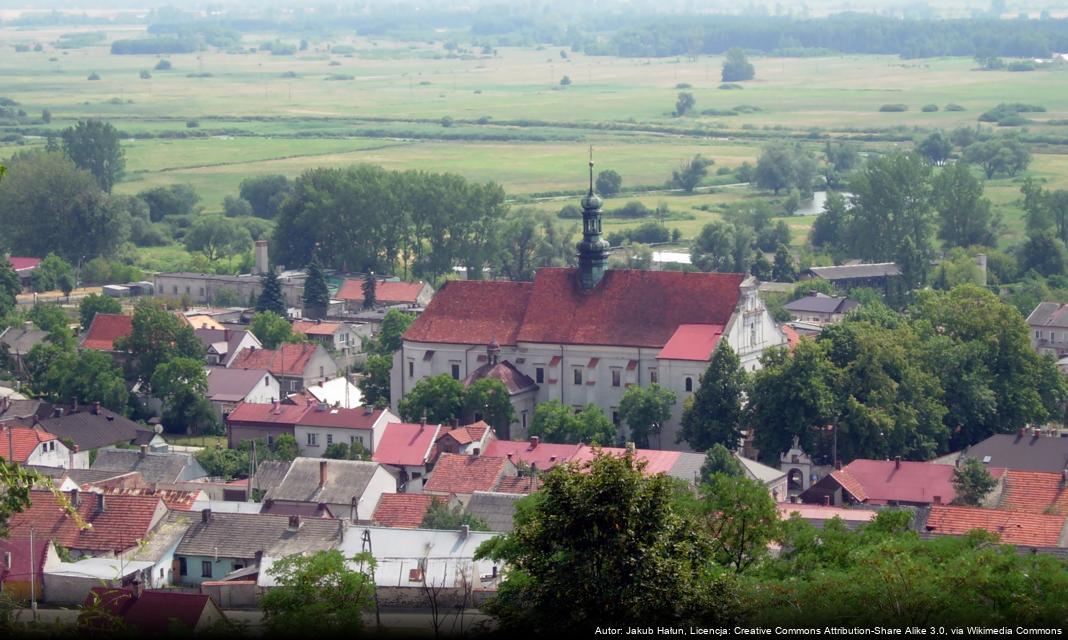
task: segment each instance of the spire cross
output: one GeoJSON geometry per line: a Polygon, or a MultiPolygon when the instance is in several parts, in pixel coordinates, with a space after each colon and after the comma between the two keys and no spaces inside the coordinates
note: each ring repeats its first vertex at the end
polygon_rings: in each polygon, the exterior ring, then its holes
{"type": "Polygon", "coordinates": [[[591,144],[589,150],[589,193],[592,194],[594,193],[594,189],[593,170],[594,165],[593,156],[593,149],[591,144]]]}

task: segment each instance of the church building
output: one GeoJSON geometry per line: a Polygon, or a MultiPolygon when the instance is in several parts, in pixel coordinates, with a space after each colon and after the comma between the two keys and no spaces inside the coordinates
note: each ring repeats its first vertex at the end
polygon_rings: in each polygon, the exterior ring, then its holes
{"type": "MultiPolygon", "coordinates": [[[[526,439],[536,404],[554,399],[577,410],[592,402],[620,425],[618,407],[627,386],[657,383],[675,392],[678,399],[671,419],[649,444],[656,449],[686,449],[686,443],[675,443],[684,401],[694,393],[717,345],[725,338],[748,371],[756,369],[764,349],[787,343],[758,296],[756,279],[744,274],[606,269],[609,245],[601,236],[602,200],[594,193],[591,160],[589,193],[583,198],[583,239],[578,245],[578,268],[539,268],[533,282],[503,281],[449,281],[438,291],[429,306],[404,334],[402,346],[394,355],[391,384],[394,413],[402,396],[424,377],[447,374],[468,384],[483,377],[499,378],[508,388],[518,419],[500,439],[526,439]]],[[[627,438],[625,426],[620,426],[620,437],[627,438]]]]}

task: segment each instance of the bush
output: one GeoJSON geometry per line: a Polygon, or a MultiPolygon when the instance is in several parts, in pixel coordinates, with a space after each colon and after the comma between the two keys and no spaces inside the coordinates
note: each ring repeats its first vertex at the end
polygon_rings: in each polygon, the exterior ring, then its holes
{"type": "Polygon", "coordinates": [[[19,53],[24,52],[29,52],[31,49],[28,44],[15,44],[14,47],[15,52],[19,53]]]}
{"type": "Polygon", "coordinates": [[[954,103],[948,103],[944,108],[945,111],[950,112],[959,112],[967,110],[962,106],[958,104],[954,103]]]}
{"type": "Polygon", "coordinates": [[[939,112],[939,107],[934,104],[925,104],[921,109],[921,111],[926,113],[935,112],[939,112]]]}
{"type": "Polygon", "coordinates": [[[568,204],[561,208],[557,215],[560,219],[582,219],[582,210],[576,205],[572,204],[568,204]]]}
{"type": "Polygon", "coordinates": [[[140,70],[139,75],[140,79],[151,79],[151,74],[146,70],[140,70]]]}
{"type": "Polygon", "coordinates": [[[190,73],[185,76],[191,78],[208,78],[213,77],[213,74],[209,72],[200,72],[196,73],[190,73]]]}
{"type": "Polygon", "coordinates": [[[331,60],[329,64],[329,66],[341,66],[341,62],[336,60],[331,60]]]}
{"type": "Polygon", "coordinates": [[[717,109],[711,108],[713,109],[706,109],[701,111],[702,115],[727,117],[730,116],[735,116],[739,115],[737,111],[731,110],[723,110],[717,109]]]}
{"type": "Polygon", "coordinates": [[[101,77],[94,71],[95,72],[91,72],[87,78],[90,81],[97,81],[101,79],[101,77]]]}
{"type": "Polygon", "coordinates": [[[200,126],[198,121],[194,119],[193,119],[186,121],[186,127],[189,128],[197,128],[200,126]]]}
{"type": "Polygon", "coordinates": [[[223,203],[224,213],[226,217],[245,217],[253,215],[252,205],[249,201],[239,197],[230,196],[226,196],[223,203]]]}
{"type": "Polygon", "coordinates": [[[441,126],[447,128],[453,126],[454,122],[453,118],[449,116],[443,116],[440,121],[441,126]]]}
{"type": "Polygon", "coordinates": [[[1001,119],[997,122],[998,126],[1025,126],[1033,122],[1033,121],[1020,115],[1012,115],[1001,119]]]}
{"type": "Polygon", "coordinates": [[[562,86],[568,86],[572,84],[572,82],[569,76],[568,75],[564,75],[561,79],[559,84],[562,86]]]}
{"type": "Polygon", "coordinates": [[[115,55],[185,53],[196,52],[199,43],[194,39],[182,39],[167,37],[152,38],[117,40],[111,44],[111,53],[115,55]]]}
{"type": "Polygon", "coordinates": [[[1007,68],[1008,72],[1026,72],[1035,71],[1037,67],[1033,62],[1027,61],[1018,61],[1009,64],[1007,68]]]}
{"type": "Polygon", "coordinates": [[[631,201],[626,203],[623,207],[606,212],[609,217],[626,218],[640,218],[647,217],[653,214],[653,210],[649,208],[639,201],[631,201]]]}
{"type": "Polygon", "coordinates": [[[632,230],[627,235],[631,241],[647,244],[656,243],[665,243],[669,241],[670,237],[670,231],[664,226],[656,222],[647,222],[632,230]]]}
{"type": "Polygon", "coordinates": [[[169,60],[165,59],[160,59],[155,66],[154,69],[158,71],[167,71],[172,69],[172,64],[169,60]]]}
{"type": "Polygon", "coordinates": [[[740,85],[735,83],[724,83],[717,86],[721,90],[741,90],[744,88],[740,85]]]}
{"type": "Polygon", "coordinates": [[[903,112],[908,111],[908,106],[904,104],[883,104],[879,109],[880,112],[903,112]]]}
{"type": "Polygon", "coordinates": [[[283,78],[297,78],[298,76],[297,72],[292,71],[288,71],[281,74],[282,79],[283,78]]]}
{"type": "Polygon", "coordinates": [[[354,80],[354,76],[347,74],[332,74],[324,78],[328,81],[349,81],[354,80]]]}
{"type": "Polygon", "coordinates": [[[1044,107],[1036,105],[1031,105],[1020,103],[1001,103],[995,107],[981,114],[978,119],[982,122],[999,122],[1008,117],[1015,116],[1021,113],[1034,113],[1047,111],[1044,107]]]}

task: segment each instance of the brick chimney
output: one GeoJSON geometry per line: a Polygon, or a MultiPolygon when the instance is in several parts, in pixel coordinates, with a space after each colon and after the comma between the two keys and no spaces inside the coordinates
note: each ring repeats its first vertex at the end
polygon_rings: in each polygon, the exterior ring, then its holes
{"type": "Polygon", "coordinates": [[[297,532],[300,527],[300,515],[290,515],[288,519],[288,523],[287,532],[297,532]]]}
{"type": "Polygon", "coordinates": [[[320,489],[326,486],[328,476],[327,473],[327,460],[320,460],[319,465],[319,485],[318,485],[320,489]]]}
{"type": "Polygon", "coordinates": [[[536,449],[540,442],[540,436],[532,436],[529,438],[530,448],[532,450],[536,449]]]}
{"type": "Polygon", "coordinates": [[[475,447],[473,448],[472,457],[478,458],[481,452],[481,451],[480,447],[475,447]]]}
{"type": "Polygon", "coordinates": [[[144,444],[143,444],[141,445],[140,446],[140,457],[144,459],[147,455],[148,451],[148,445],[144,444]]]}
{"type": "Polygon", "coordinates": [[[94,415],[98,415],[100,414],[100,410],[101,404],[99,401],[97,401],[93,403],[92,414],[94,415]]]}
{"type": "Polygon", "coordinates": [[[106,512],[107,505],[106,504],[106,494],[102,493],[99,496],[98,513],[102,513],[106,512]]]}
{"type": "Polygon", "coordinates": [[[72,506],[76,509],[80,506],[80,499],[79,492],[78,488],[73,488],[70,492],[70,497],[69,499],[72,506]]]}
{"type": "Polygon", "coordinates": [[[939,495],[935,495],[932,499],[932,503],[935,505],[942,505],[942,497],[939,495]]]}
{"type": "Polygon", "coordinates": [[[901,465],[901,456],[895,456],[894,463],[895,461],[895,469],[900,469],[901,465]]]}
{"type": "Polygon", "coordinates": [[[209,523],[211,519],[212,512],[210,508],[205,508],[207,509],[202,509],[201,513],[202,517],[202,523],[209,523]]]}

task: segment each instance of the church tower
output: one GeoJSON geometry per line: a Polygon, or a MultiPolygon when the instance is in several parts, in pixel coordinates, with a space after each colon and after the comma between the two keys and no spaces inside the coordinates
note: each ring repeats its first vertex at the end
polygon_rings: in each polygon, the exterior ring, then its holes
{"type": "Polygon", "coordinates": [[[601,237],[601,213],[602,199],[595,194],[594,189],[592,149],[591,146],[589,165],[589,190],[586,196],[582,199],[583,217],[583,239],[577,246],[578,251],[580,284],[583,290],[590,290],[597,286],[604,274],[608,256],[609,243],[601,237]]]}

